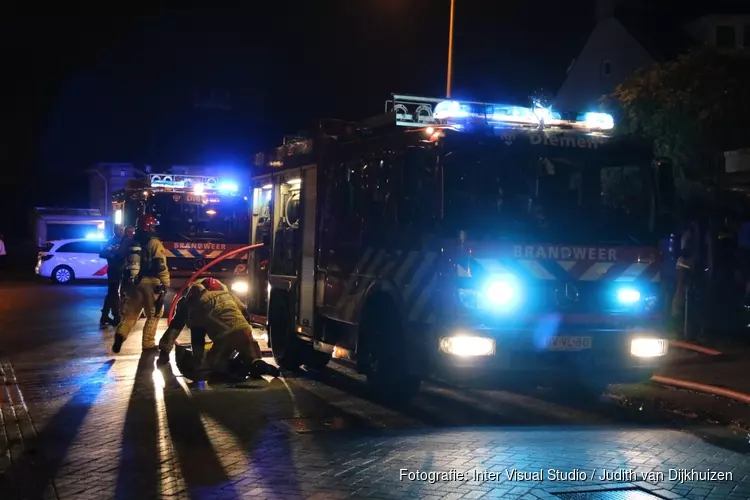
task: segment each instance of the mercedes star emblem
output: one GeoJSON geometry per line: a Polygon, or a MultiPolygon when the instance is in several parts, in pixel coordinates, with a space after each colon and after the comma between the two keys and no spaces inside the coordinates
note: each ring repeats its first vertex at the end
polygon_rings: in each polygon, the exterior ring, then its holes
{"type": "Polygon", "coordinates": [[[562,308],[566,309],[571,307],[577,303],[579,299],[579,294],[578,290],[572,283],[567,283],[557,289],[555,293],[555,298],[558,305],[562,308]]]}
{"type": "Polygon", "coordinates": [[[206,265],[207,262],[205,260],[199,259],[195,259],[194,262],[194,268],[197,270],[199,270],[206,265]]]}

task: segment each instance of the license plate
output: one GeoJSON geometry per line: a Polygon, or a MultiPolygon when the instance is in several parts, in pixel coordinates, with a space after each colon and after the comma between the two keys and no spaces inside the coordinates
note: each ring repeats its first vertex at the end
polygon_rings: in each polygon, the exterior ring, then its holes
{"type": "Polygon", "coordinates": [[[550,350],[560,351],[573,350],[580,350],[591,349],[592,345],[592,337],[570,336],[557,336],[550,338],[547,342],[547,349],[550,350]]]}

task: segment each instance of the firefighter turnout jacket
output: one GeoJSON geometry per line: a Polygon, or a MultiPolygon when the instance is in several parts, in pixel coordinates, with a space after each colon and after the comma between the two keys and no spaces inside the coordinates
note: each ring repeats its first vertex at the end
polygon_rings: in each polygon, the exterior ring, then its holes
{"type": "MultiPolygon", "coordinates": [[[[222,284],[222,290],[216,291],[208,290],[200,281],[191,285],[184,297],[179,300],[174,316],[159,343],[160,350],[163,356],[171,351],[178,336],[187,325],[192,331],[207,335],[214,345],[208,354],[207,360],[210,370],[217,372],[227,372],[229,359],[235,351],[249,364],[261,360],[261,349],[252,337],[252,328],[248,320],[249,315],[243,303],[222,284]]],[[[201,364],[202,346],[194,346],[194,352],[200,357],[194,361],[201,364]]]]}
{"type": "Polygon", "coordinates": [[[160,350],[168,352],[172,350],[175,340],[186,326],[192,330],[196,329],[204,331],[213,342],[218,342],[224,337],[233,332],[252,329],[248,319],[249,315],[244,304],[222,284],[223,291],[208,291],[200,280],[190,286],[184,297],[179,300],[174,316],[160,342],[160,350]]]}
{"type": "MultiPolygon", "coordinates": [[[[122,287],[123,295],[121,323],[116,328],[116,342],[122,343],[128,336],[143,311],[146,317],[143,333],[142,346],[146,350],[155,347],[155,335],[161,308],[159,302],[171,282],[167,264],[166,252],[162,243],[158,238],[146,233],[139,233],[132,239],[123,244],[125,262],[124,266],[122,287]]],[[[119,347],[113,348],[114,352],[119,352],[119,347]]]]}

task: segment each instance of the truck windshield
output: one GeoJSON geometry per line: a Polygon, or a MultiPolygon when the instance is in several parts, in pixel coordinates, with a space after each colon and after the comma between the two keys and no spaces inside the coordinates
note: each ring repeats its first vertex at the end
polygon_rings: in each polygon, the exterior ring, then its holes
{"type": "Polygon", "coordinates": [[[242,197],[235,196],[220,198],[209,197],[206,203],[197,203],[185,201],[181,195],[175,195],[171,193],[155,193],[147,204],[147,212],[157,217],[159,221],[158,232],[160,237],[167,241],[191,241],[204,242],[247,243],[249,239],[249,223],[247,203],[242,197]]]}
{"type": "Polygon", "coordinates": [[[651,206],[652,192],[647,170],[640,166],[602,166],[600,158],[595,162],[587,162],[585,158],[535,157],[512,155],[496,149],[476,148],[450,152],[444,156],[444,217],[449,229],[468,230],[470,238],[488,239],[493,238],[551,242],[563,239],[567,242],[596,243],[638,243],[649,239],[649,215],[651,206]]]}

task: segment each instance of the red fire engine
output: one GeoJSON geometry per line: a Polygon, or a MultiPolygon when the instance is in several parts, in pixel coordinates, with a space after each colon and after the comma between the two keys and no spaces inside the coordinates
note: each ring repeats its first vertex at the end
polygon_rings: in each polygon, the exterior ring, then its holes
{"type": "MultiPolygon", "coordinates": [[[[114,225],[134,225],[139,214],[146,213],[154,215],[159,222],[157,232],[168,254],[168,263],[173,286],[179,287],[196,271],[212,260],[230,251],[246,246],[249,235],[249,202],[235,182],[217,177],[164,174],[150,174],[145,181],[131,181],[127,189],[114,193],[112,197],[114,225]]],[[[204,274],[231,282],[234,291],[242,295],[247,292],[247,281],[245,276],[248,253],[225,261],[204,274]]]]}
{"type": "Polygon", "coordinates": [[[425,377],[527,386],[541,383],[600,392],[609,383],[643,380],[651,375],[668,350],[662,326],[662,298],[657,230],[659,195],[649,149],[614,135],[612,117],[598,112],[566,118],[547,109],[393,95],[384,116],[358,124],[325,121],[311,138],[288,141],[270,159],[260,154],[255,161],[268,167],[268,172],[255,178],[251,242],[266,242],[265,253],[256,253],[251,264],[251,305],[258,312],[266,309],[270,344],[277,362],[287,368],[324,366],[331,357],[352,363],[378,392],[395,396],[412,395],[425,377]]]}

